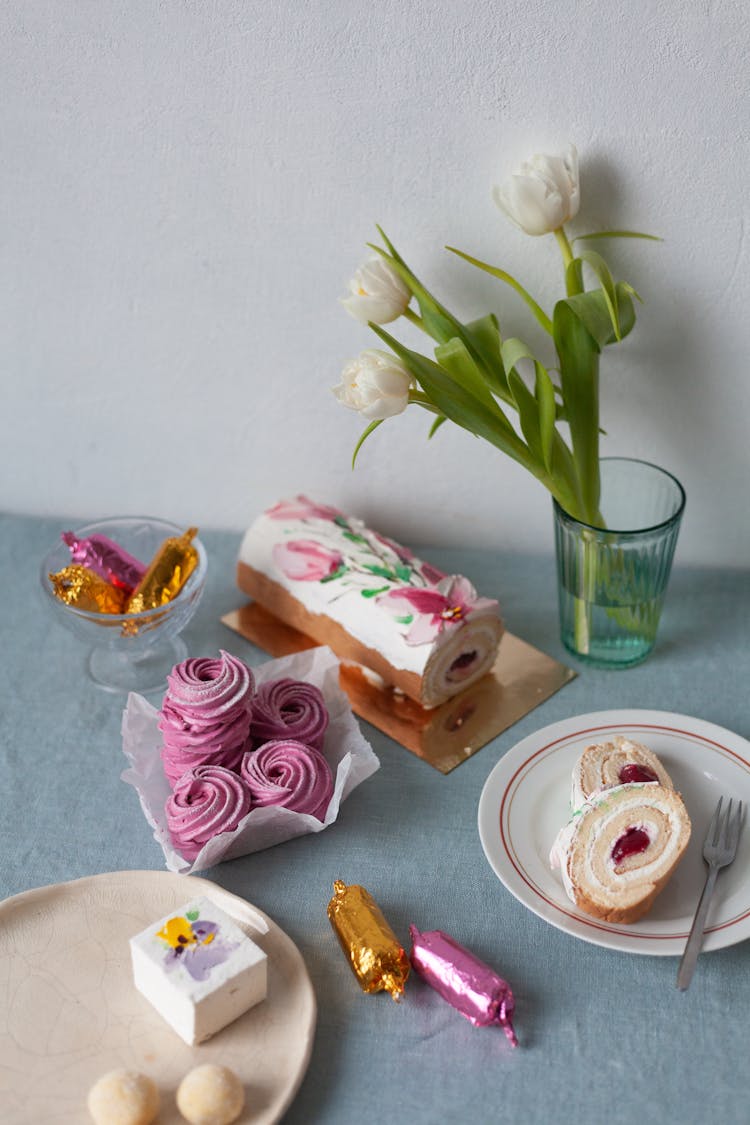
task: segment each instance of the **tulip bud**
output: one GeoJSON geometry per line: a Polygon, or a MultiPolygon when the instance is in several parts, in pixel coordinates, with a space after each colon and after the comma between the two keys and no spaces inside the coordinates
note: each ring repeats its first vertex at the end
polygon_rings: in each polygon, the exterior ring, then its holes
{"type": "Polygon", "coordinates": [[[525,163],[503,184],[493,189],[493,198],[500,209],[504,211],[513,222],[530,235],[541,235],[555,231],[577,214],[580,203],[577,150],[571,143],[563,156],[549,156],[538,154],[525,163]]]}
{"type": "Polygon", "coordinates": [[[375,256],[362,266],[348,284],[351,295],[340,300],[348,313],[355,319],[365,324],[369,322],[384,324],[394,321],[403,314],[411,298],[410,291],[388,261],[379,256],[375,256]]]}
{"type": "Polygon", "coordinates": [[[344,367],[341,383],[332,389],[339,402],[370,420],[382,420],[403,412],[408,404],[409,392],[412,380],[409,371],[399,359],[389,353],[376,349],[367,349],[344,367]]]}

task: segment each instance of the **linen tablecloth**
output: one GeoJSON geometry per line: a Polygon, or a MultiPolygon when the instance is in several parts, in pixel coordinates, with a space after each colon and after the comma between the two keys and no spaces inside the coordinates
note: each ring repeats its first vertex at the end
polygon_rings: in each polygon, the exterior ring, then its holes
{"type": "MultiPolygon", "coordinates": [[[[624,954],[581,942],[532,915],[501,885],[484,858],[476,826],[479,796],[491,768],[519,739],[556,720],[591,711],[632,707],[675,711],[710,720],[749,738],[750,584],[747,571],[678,568],[672,578],[656,650],[647,663],[625,672],[578,669],[579,677],[448,776],[443,776],[368,725],[363,728],[381,762],[381,769],[351,795],[331,829],[217,867],[203,874],[268,912],[296,942],[308,966],[320,1008],[310,1069],[286,1118],[291,1125],[399,1122],[626,1123],[737,1123],[750,1121],[750,943],[702,956],[690,991],[675,990],[677,959],[624,954]],[[403,941],[409,924],[446,930],[501,972],[514,986],[519,1050],[510,1050],[500,1030],[477,1030],[427,989],[411,989],[402,1004],[360,993],[332,933],[325,911],[336,877],[367,886],[403,941]]],[[[105,870],[163,868],[162,855],[141,812],[135,792],[120,781],[122,698],[101,692],[83,674],[83,647],[54,620],[38,589],[38,562],[64,526],[62,520],[0,516],[0,585],[4,664],[0,697],[0,896],[105,870]]],[[[558,638],[554,558],[424,547],[423,554],[446,571],[468,574],[482,594],[499,597],[509,630],[568,664],[558,638]]],[[[222,646],[254,665],[267,656],[221,625],[220,616],[243,602],[233,583],[238,533],[201,532],[210,559],[206,594],[185,635],[191,655],[215,655],[222,646]]]]}

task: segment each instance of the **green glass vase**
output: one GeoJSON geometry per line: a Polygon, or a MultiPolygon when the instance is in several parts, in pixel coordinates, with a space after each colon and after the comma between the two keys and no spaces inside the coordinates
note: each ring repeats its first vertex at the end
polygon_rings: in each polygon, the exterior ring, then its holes
{"type": "Polygon", "coordinates": [[[628,667],[642,662],[653,649],[686,499],[681,483],[668,472],[645,461],[623,458],[606,458],[601,460],[601,486],[600,509],[603,526],[591,526],[572,517],[553,501],[561,638],[566,648],[583,662],[604,667],[628,667]]]}

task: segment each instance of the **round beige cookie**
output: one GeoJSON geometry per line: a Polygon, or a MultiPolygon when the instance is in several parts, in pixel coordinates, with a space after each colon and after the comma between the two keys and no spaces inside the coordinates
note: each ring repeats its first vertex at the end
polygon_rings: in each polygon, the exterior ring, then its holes
{"type": "Polygon", "coordinates": [[[89,1092],[87,1102],[89,1111],[96,1125],[150,1125],[156,1119],[160,1106],[160,1098],[158,1090],[152,1079],[138,1072],[120,1069],[106,1073],[99,1078],[89,1092]]]}
{"type": "Polygon", "coordinates": [[[191,1070],[181,1082],[177,1092],[177,1104],[181,1113],[191,1125],[231,1125],[241,1114],[244,1104],[244,1089],[238,1077],[229,1068],[214,1064],[204,1064],[191,1070]]]}

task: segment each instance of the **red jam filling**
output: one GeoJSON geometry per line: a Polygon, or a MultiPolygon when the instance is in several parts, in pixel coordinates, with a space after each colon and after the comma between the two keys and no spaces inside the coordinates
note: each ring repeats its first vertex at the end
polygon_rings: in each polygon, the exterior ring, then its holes
{"type": "Polygon", "coordinates": [[[642,853],[647,849],[650,843],[650,838],[648,834],[643,828],[635,827],[630,827],[615,841],[611,854],[611,859],[617,867],[630,856],[642,853]]]}
{"type": "Polygon", "coordinates": [[[653,782],[658,781],[658,777],[656,773],[648,767],[641,764],[632,763],[628,763],[619,770],[619,780],[621,784],[648,782],[653,782]]]}
{"type": "Polygon", "coordinates": [[[469,676],[476,662],[478,654],[476,650],[461,654],[455,659],[450,666],[447,673],[447,679],[451,682],[459,682],[469,676]]]}

